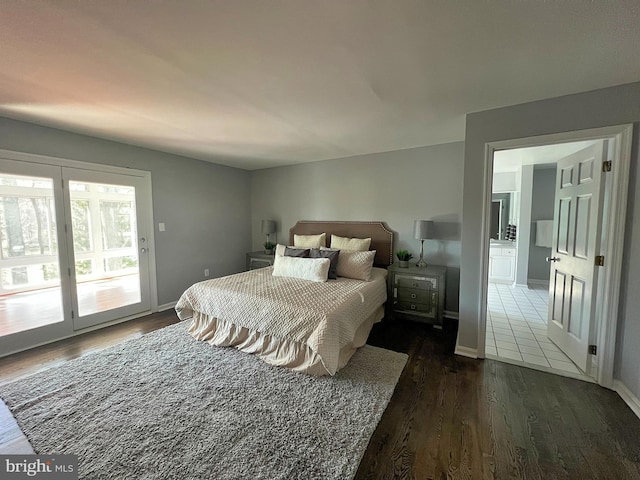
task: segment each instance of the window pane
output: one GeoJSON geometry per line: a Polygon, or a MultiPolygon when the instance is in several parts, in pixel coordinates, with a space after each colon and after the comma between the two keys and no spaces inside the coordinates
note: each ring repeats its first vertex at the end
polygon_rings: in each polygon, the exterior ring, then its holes
{"type": "Polygon", "coordinates": [[[69,190],[72,204],[72,229],[75,258],[76,282],[80,317],[141,302],[138,262],[136,222],[135,187],[71,181],[69,190]]]}
{"type": "Polygon", "coordinates": [[[90,219],[89,200],[75,199],[71,201],[72,218],[72,222],[74,230],[73,240],[74,244],[74,248],[76,252],[88,252],[93,250],[92,245],[91,224],[90,219]]]}
{"type": "Polygon", "coordinates": [[[132,246],[132,238],[134,235],[134,226],[132,221],[134,220],[133,202],[119,202],[101,201],[100,203],[101,221],[102,219],[103,247],[105,250],[126,248],[132,246]]]}

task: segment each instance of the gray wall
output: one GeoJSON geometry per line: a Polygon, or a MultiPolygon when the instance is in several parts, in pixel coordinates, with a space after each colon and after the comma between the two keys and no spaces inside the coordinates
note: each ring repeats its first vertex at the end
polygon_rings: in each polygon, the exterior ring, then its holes
{"type": "MultiPolygon", "coordinates": [[[[556,168],[535,166],[533,176],[533,188],[531,212],[531,220],[533,224],[538,220],[553,220],[554,211],[556,168]]],[[[549,281],[550,273],[550,265],[545,259],[551,255],[551,248],[535,246],[536,232],[535,224],[531,229],[528,270],[528,278],[534,280],[540,280],[549,281]]]]}
{"type": "Polygon", "coordinates": [[[485,174],[485,149],[488,142],[630,123],[635,123],[629,200],[625,239],[625,247],[615,372],[615,378],[620,379],[636,396],[640,396],[640,349],[636,348],[640,337],[640,296],[636,294],[640,289],[640,204],[640,196],[636,194],[638,186],[638,135],[640,131],[640,82],[471,114],[467,115],[464,169],[464,190],[460,295],[460,324],[457,345],[473,350],[477,349],[480,311],[482,250],[481,243],[482,206],[485,200],[483,191],[485,174]]]}
{"type": "Polygon", "coordinates": [[[397,233],[394,250],[407,249],[417,257],[419,253],[419,242],[413,239],[413,221],[419,219],[435,220],[440,240],[425,240],[425,254],[427,263],[448,266],[446,310],[458,311],[458,296],[460,253],[460,227],[462,206],[463,142],[375,154],[255,171],[251,174],[253,248],[259,250],[266,239],[260,231],[261,219],[277,220],[278,227],[277,240],[282,243],[288,242],[289,230],[299,220],[320,220],[385,221],[389,227],[397,233]]]}
{"type": "Polygon", "coordinates": [[[203,280],[204,268],[210,268],[212,277],[238,272],[244,268],[245,253],[250,247],[250,185],[249,172],[169,154],[17,121],[0,117],[0,149],[16,151],[150,171],[152,176],[153,211],[155,226],[155,253],[157,273],[158,301],[160,305],[176,301],[184,290],[195,281],[203,280]],[[165,222],[166,232],[158,232],[158,222],[165,222]]]}

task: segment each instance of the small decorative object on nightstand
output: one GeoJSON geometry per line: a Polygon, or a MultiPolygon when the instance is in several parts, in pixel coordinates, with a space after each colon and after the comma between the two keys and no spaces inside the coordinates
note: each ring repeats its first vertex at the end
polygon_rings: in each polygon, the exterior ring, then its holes
{"type": "Polygon", "coordinates": [[[273,255],[274,253],[274,249],[276,248],[276,244],[268,241],[264,243],[264,253],[269,255],[273,255]]]}
{"type": "Polygon", "coordinates": [[[406,250],[400,250],[396,252],[396,255],[399,261],[399,265],[397,265],[401,268],[407,268],[409,265],[409,261],[414,257],[411,253],[406,250]]]}
{"type": "Polygon", "coordinates": [[[388,267],[388,287],[387,316],[394,319],[406,319],[430,323],[437,327],[442,329],[444,309],[446,267],[438,266],[431,266],[424,268],[417,267],[412,265],[401,269],[399,265],[393,264],[388,267]]]}
{"type": "Polygon", "coordinates": [[[274,254],[268,254],[263,251],[256,251],[252,252],[246,252],[246,266],[247,270],[252,270],[265,267],[272,266],[275,258],[274,254]]]}

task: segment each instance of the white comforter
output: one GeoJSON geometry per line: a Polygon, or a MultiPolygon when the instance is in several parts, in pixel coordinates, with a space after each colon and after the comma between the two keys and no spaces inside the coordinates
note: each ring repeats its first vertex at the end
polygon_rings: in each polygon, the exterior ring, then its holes
{"type": "Polygon", "coordinates": [[[352,341],[360,325],[386,301],[385,270],[374,268],[371,281],[366,282],[344,278],[321,283],[284,277],[272,277],[272,267],[269,267],[197,283],[184,292],[175,308],[181,320],[191,318],[195,311],[249,330],[269,335],[274,338],[285,339],[305,344],[319,356],[328,373],[332,375],[338,370],[340,351],[352,341]]]}

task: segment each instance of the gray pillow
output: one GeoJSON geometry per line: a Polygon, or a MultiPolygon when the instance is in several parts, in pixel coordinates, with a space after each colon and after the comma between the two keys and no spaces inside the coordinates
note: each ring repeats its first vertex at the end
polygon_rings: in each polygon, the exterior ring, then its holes
{"type": "Polygon", "coordinates": [[[322,250],[313,248],[310,252],[310,258],[328,258],[330,261],[330,265],[328,275],[328,279],[337,279],[337,274],[336,272],[340,250],[322,250]]]}
{"type": "Polygon", "coordinates": [[[284,256],[294,257],[309,258],[310,254],[310,249],[306,249],[294,248],[286,247],[285,249],[284,256]]]}

